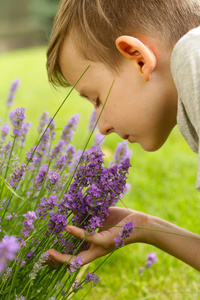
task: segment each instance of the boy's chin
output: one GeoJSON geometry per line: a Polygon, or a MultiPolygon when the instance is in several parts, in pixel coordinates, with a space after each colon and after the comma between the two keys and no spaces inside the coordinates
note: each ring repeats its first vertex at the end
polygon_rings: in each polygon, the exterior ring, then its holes
{"type": "Polygon", "coordinates": [[[162,141],[156,141],[152,140],[147,142],[141,143],[143,142],[139,143],[140,145],[143,149],[144,150],[148,152],[153,152],[159,150],[164,144],[166,140],[162,141]]]}

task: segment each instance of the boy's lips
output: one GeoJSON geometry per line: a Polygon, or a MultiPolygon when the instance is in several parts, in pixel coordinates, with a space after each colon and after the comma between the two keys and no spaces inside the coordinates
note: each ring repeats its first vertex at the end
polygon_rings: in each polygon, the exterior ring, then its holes
{"type": "Polygon", "coordinates": [[[131,137],[129,135],[128,138],[127,138],[130,143],[134,143],[131,139],[131,137]]]}
{"type": "Polygon", "coordinates": [[[122,137],[122,138],[126,140],[127,139],[130,137],[127,135],[122,137]]]}

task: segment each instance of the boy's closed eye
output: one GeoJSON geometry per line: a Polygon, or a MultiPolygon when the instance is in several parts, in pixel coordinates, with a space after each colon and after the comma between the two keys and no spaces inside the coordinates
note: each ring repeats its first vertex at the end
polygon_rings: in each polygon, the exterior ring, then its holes
{"type": "Polygon", "coordinates": [[[86,95],[82,93],[79,94],[79,95],[84,98],[91,102],[94,106],[96,108],[98,108],[100,106],[101,102],[98,96],[96,99],[92,100],[86,95]]]}

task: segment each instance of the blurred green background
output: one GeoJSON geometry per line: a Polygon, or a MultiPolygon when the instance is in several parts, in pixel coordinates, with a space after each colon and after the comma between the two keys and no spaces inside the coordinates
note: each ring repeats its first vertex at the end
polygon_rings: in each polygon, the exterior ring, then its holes
{"type": "MultiPolygon", "coordinates": [[[[123,200],[127,207],[157,216],[189,230],[200,234],[199,224],[200,196],[199,192],[195,190],[195,186],[197,167],[197,155],[192,152],[180,134],[176,127],[165,145],[158,152],[150,153],[143,151],[139,145],[129,145],[133,153],[131,162],[132,166],[128,181],[131,185],[131,189],[123,200]]],[[[200,299],[199,285],[200,281],[199,273],[180,261],[151,246],[142,244],[128,246],[119,250],[98,270],[97,274],[101,277],[98,285],[87,295],[86,299],[104,300],[115,299],[200,299]],[[158,262],[145,272],[144,276],[139,276],[139,267],[144,266],[147,254],[153,251],[157,253],[158,262]]],[[[32,145],[37,133],[38,118],[42,112],[47,111],[52,116],[70,89],[60,89],[56,91],[48,82],[45,68],[46,58],[46,45],[32,47],[26,43],[26,49],[18,45],[10,47],[8,42],[0,54],[0,80],[1,126],[6,114],[5,102],[7,98],[10,83],[13,79],[20,78],[21,83],[17,92],[13,108],[24,106],[26,110],[27,120],[34,123],[27,139],[26,150],[32,145]],[[10,50],[16,47],[19,49],[10,50]]],[[[77,131],[74,138],[75,147],[82,149],[89,134],[87,127],[91,113],[93,109],[87,101],[79,97],[74,91],[55,119],[58,137],[67,120],[75,113],[79,113],[81,117],[77,131]]],[[[112,134],[106,138],[103,147],[107,161],[112,158],[117,143],[121,141],[116,135],[112,134]]],[[[87,272],[92,272],[105,258],[101,258],[87,266],[87,272]]],[[[84,297],[86,290],[82,290],[73,298],[78,300],[84,297]]],[[[41,5],[47,1],[35,1],[41,5]]],[[[48,37],[49,30],[45,29],[48,37]]],[[[46,25],[42,25],[42,32],[46,25]]]]}

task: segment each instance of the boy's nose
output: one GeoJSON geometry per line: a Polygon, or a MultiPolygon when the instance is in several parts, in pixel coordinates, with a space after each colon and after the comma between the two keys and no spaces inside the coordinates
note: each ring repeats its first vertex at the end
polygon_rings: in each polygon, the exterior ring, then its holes
{"type": "Polygon", "coordinates": [[[102,115],[101,115],[98,122],[98,126],[99,130],[102,135],[107,135],[113,132],[114,132],[114,128],[104,119],[102,115]]]}

